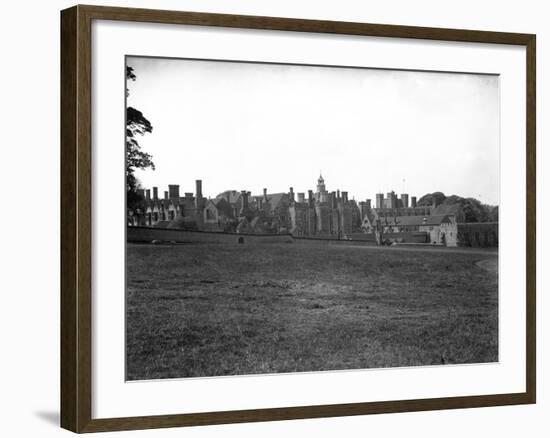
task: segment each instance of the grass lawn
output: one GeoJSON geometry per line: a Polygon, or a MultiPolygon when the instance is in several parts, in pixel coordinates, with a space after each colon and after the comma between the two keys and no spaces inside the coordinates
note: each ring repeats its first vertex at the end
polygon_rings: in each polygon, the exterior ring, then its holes
{"type": "Polygon", "coordinates": [[[484,270],[482,260],[496,260],[496,254],[414,251],[307,244],[274,244],[259,246],[212,244],[168,245],[127,245],[127,380],[309,371],[446,364],[493,362],[498,360],[498,278],[494,269],[484,270]]]}

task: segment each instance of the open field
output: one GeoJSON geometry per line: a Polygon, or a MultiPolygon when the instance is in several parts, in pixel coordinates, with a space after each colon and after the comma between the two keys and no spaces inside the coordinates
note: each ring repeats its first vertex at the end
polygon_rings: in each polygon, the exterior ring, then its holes
{"type": "Polygon", "coordinates": [[[128,380],[178,377],[227,375],[384,367],[490,362],[498,360],[498,282],[496,269],[497,252],[439,251],[371,247],[307,244],[277,244],[258,246],[215,244],[167,245],[127,245],[127,376],[128,380]]]}

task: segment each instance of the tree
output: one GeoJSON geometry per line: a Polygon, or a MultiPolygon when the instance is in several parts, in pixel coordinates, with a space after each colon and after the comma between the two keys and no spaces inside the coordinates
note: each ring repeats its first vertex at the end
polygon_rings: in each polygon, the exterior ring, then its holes
{"type": "Polygon", "coordinates": [[[426,206],[430,207],[431,206],[435,203],[436,206],[441,205],[446,198],[446,196],[441,192],[433,192],[435,193],[427,194],[425,195],[420,198],[417,203],[417,206],[426,206]]]}
{"type": "MultiPolygon", "coordinates": [[[[137,192],[140,186],[139,182],[135,176],[135,170],[150,168],[154,171],[155,167],[151,155],[143,151],[136,138],[138,136],[142,136],[147,133],[151,133],[153,128],[149,120],[138,110],[128,105],[126,117],[126,174],[127,196],[127,205],[131,208],[136,206],[142,199],[141,195],[137,192]]],[[[131,67],[126,66],[126,76],[127,80],[136,81],[136,76],[131,67]]]]}
{"type": "Polygon", "coordinates": [[[489,215],[489,220],[493,222],[498,222],[499,220],[499,207],[497,206],[492,207],[490,206],[485,206],[490,210],[489,215]]]}
{"type": "Polygon", "coordinates": [[[441,192],[435,192],[433,193],[429,193],[421,197],[416,205],[421,206],[431,206],[435,203],[436,206],[442,206],[435,210],[441,214],[447,214],[448,210],[444,207],[458,207],[462,210],[464,217],[464,221],[469,223],[476,222],[484,222],[493,221],[498,222],[498,207],[483,204],[478,200],[474,198],[465,198],[455,195],[447,196],[441,192]]]}

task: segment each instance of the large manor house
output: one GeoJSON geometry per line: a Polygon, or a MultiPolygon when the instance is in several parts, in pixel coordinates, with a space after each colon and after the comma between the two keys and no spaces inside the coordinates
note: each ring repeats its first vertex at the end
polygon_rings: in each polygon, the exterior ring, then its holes
{"type": "Polygon", "coordinates": [[[253,195],[248,191],[227,190],[213,198],[203,196],[201,179],[195,182],[195,193],[188,192],[181,196],[179,185],[170,185],[163,197],[159,197],[158,188],[139,190],[143,200],[135,209],[128,211],[128,225],[200,231],[251,234],[291,234],[296,237],[347,239],[367,239],[378,232],[390,236],[401,236],[401,240],[422,234],[427,242],[455,246],[457,238],[457,222],[463,221],[462,212],[442,205],[418,206],[416,197],[402,194],[398,197],[394,192],[376,195],[376,205],[371,205],[371,199],[358,202],[349,198],[347,191],[328,191],[321,174],[317,181],[316,190],[295,193],[291,186],[288,192],[268,193],[267,189],[263,189],[263,194],[253,195]]]}

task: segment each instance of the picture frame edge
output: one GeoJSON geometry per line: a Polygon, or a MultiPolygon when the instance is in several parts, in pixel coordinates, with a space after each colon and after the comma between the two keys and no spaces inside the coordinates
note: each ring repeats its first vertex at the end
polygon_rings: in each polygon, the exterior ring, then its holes
{"type": "Polygon", "coordinates": [[[177,11],[80,5],[61,10],[60,34],[61,44],[60,74],[61,172],[60,198],[61,212],[60,234],[61,276],[60,322],[61,326],[60,352],[61,366],[60,426],[76,433],[268,421],[464,408],[527,404],[536,403],[536,34],[532,34],[345,22],[177,11]],[[391,401],[246,410],[135,417],[92,419],[91,304],[91,179],[92,173],[91,140],[91,22],[96,19],[184,24],[271,30],[282,30],[387,37],[520,45],[526,47],[527,102],[526,129],[527,200],[526,205],[527,234],[526,248],[527,262],[526,307],[526,392],[520,393],[391,401]]]}

